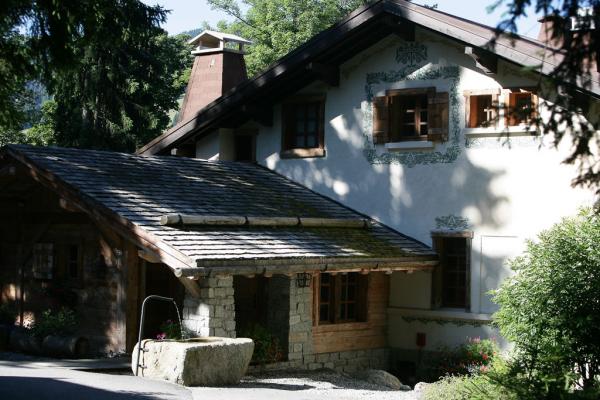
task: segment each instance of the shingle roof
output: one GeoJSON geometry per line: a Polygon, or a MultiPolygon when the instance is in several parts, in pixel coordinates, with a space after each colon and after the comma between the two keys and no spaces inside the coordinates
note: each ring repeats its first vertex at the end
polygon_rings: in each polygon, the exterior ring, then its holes
{"type": "Polygon", "coordinates": [[[146,232],[152,237],[185,256],[190,267],[223,268],[229,266],[278,265],[345,262],[343,260],[378,260],[381,265],[397,262],[436,260],[433,251],[423,244],[374,221],[371,228],[251,227],[183,226],[166,226],[160,224],[160,217],[165,214],[184,214],[230,216],[311,217],[356,219],[364,216],[260,166],[233,162],[221,162],[175,157],[148,157],[112,152],[17,145],[10,145],[4,150],[30,167],[50,174],[55,179],[76,190],[82,199],[105,208],[114,214],[146,232]]]}

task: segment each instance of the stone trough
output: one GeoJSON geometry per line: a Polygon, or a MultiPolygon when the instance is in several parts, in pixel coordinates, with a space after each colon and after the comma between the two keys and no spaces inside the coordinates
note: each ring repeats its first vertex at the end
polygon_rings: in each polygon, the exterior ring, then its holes
{"type": "MultiPolygon", "coordinates": [[[[185,340],[143,340],[138,375],[155,379],[160,379],[187,386],[220,386],[238,383],[242,376],[246,373],[255,346],[251,339],[239,338],[204,337],[185,340]]],[[[132,369],[135,374],[139,342],[135,347],[132,354],[132,369]]]]}

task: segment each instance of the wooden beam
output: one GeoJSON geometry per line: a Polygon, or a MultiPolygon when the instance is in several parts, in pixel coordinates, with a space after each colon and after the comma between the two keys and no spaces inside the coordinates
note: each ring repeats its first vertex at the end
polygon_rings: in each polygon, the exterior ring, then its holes
{"type": "Polygon", "coordinates": [[[264,126],[269,127],[273,127],[273,107],[270,105],[260,104],[252,105],[248,104],[244,104],[241,108],[242,113],[246,115],[250,119],[254,120],[264,126]]]}
{"type": "Polygon", "coordinates": [[[465,54],[472,58],[476,62],[476,67],[480,69],[487,74],[496,74],[498,61],[497,57],[491,53],[471,46],[465,46],[465,54]]]}
{"type": "Polygon", "coordinates": [[[72,203],[67,201],[66,199],[60,198],[59,201],[59,207],[66,211],[71,212],[81,212],[82,210],[78,207],[72,203]]]}
{"type": "Polygon", "coordinates": [[[178,277],[179,280],[185,288],[188,293],[193,297],[196,298],[200,298],[201,296],[201,290],[198,284],[195,280],[190,279],[186,277],[178,277]]]}
{"type": "Polygon", "coordinates": [[[153,252],[143,249],[142,250],[138,250],[138,257],[150,263],[161,263],[161,260],[159,255],[153,252]]]}
{"type": "Polygon", "coordinates": [[[340,80],[340,73],[339,66],[335,65],[330,65],[322,63],[312,62],[306,66],[307,71],[313,73],[317,78],[319,80],[333,87],[338,87],[340,80]]]}

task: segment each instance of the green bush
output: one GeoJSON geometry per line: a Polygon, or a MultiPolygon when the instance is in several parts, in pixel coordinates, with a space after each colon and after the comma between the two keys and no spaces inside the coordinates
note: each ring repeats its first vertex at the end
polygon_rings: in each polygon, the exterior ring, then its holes
{"type": "Polygon", "coordinates": [[[455,348],[442,348],[430,355],[424,362],[419,372],[419,376],[420,380],[432,382],[448,375],[468,375],[486,371],[498,353],[497,343],[491,339],[469,338],[467,342],[455,348]]]}
{"type": "Polygon", "coordinates": [[[50,310],[51,309],[44,311],[40,317],[36,319],[35,323],[31,329],[31,333],[38,338],[43,338],[49,335],[69,335],[75,333],[77,326],[77,319],[73,310],[63,308],[57,312],[50,310]]]}
{"type": "Polygon", "coordinates": [[[254,342],[254,351],[252,357],[252,362],[260,364],[275,362],[283,360],[283,354],[280,348],[278,339],[269,332],[266,328],[259,324],[253,324],[240,332],[239,337],[246,337],[251,338],[254,342]]]}
{"type": "Polygon", "coordinates": [[[486,372],[473,373],[472,375],[447,375],[437,382],[429,385],[423,391],[423,400],[481,400],[485,399],[494,400],[512,400],[520,399],[518,395],[497,382],[497,381],[490,376],[504,375],[506,366],[499,356],[492,364],[488,364],[486,372]]]}
{"type": "Polygon", "coordinates": [[[521,396],[563,398],[571,396],[582,397],[598,393],[600,374],[600,217],[590,209],[584,209],[575,217],[566,219],[540,234],[537,241],[528,241],[525,253],[510,262],[515,275],[506,280],[496,292],[494,300],[501,306],[494,318],[503,336],[515,344],[514,356],[510,363],[510,372],[501,379],[514,385],[510,378],[524,391],[521,396]]]}

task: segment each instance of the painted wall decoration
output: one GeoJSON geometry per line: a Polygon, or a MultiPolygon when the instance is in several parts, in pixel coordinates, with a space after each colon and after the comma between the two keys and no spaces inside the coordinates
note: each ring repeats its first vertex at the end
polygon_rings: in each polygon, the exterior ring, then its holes
{"type": "Polygon", "coordinates": [[[427,47],[421,43],[413,42],[407,42],[401,46],[397,49],[396,56],[396,61],[399,63],[406,64],[409,66],[415,66],[426,60],[427,60],[427,47]]]}
{"type": "Polygon", "coordinates": [[[451,215],[436,217],[435,219],[436,229],[443,230],[467,230],[470,228],[470,224],[467,218],[462,217],[451,214],[451,215]]]}
{"type": "Polygon", "coordinates": [[[505,135],[500,134],[500,137],[465,137],[465,148],[477,148],[500,149],[510,149],[513,147],[538,147],[542,145],[542,140],[541,135],[535,136],[526,136],[508,137],[505,135]]]}
{"type": "Polygon", "coordinates": [[[366,101],[362,104],[363,112],[364,154],[370,164],[399,164],[409,167],[426,164],[451,163],[457,159],[461,152],[461,146],[460,142],[461,128],[460,124],[461,116],[460,109],[461,101],[458,89],[460,70],[459,66],[437,66],[427,65],[423,67],[407,66],[395,71],[368,73],[366,77],[366,83],[365,87],[366,101]],[[372,86],[380,84],[391,84],[406,81],[427,81],[430,80],[449,80],[449,140],[444,146],[444,151],[425,152],[421,151],[407,152],[387,152],[378,153],[372,140],[373,110],[372,102],[374,95],[372,86]]]}

